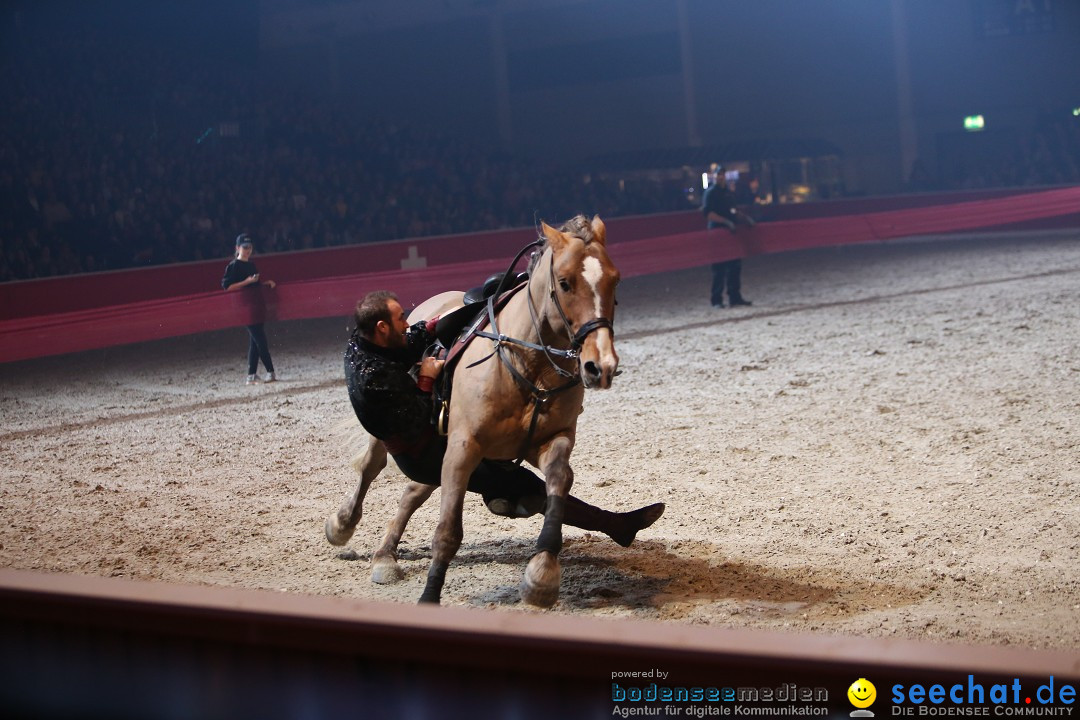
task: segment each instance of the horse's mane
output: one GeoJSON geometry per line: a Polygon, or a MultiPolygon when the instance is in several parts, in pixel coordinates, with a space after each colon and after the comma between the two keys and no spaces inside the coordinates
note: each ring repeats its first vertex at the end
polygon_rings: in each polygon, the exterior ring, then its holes
{"type": "MultiPolygon", "coordinates": [[[[562,233],[579,238],[588,246],[595,238],[590,220],[582,214],[578,214],[565,222],[557,228],[562,233]]],[[[540,237],[542,244],[533,252],[528,265],[527,271],[531,276],[536,266],[549,244],[547,238],[541,232],[540,237]]]]}

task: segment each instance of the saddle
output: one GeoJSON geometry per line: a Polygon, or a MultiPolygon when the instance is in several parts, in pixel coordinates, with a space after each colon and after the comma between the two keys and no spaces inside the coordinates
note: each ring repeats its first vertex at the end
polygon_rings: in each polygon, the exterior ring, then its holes
{"type": "Polygon", "coordinates": [[[484,311],[488,304],[488,299],[494,296],[501,287],[510,287],[495,302],[496,312],[528,279],[528,274],[523,272],[506,279],[506,273],[498,273],[489,277],[483,285],[472,288],[464,294],[464,305],[443,316],[437,321],[435,331],[437,342],[424,353],[445,361],[442,371],[434,389],[435,401],[433,405],[435,424],[439,435],[445,435],[448,429],[449,407],[452,389],[453,369],[462,352],[476,336],[476,332],[483,329],[490,320],[484,311]]]}
{"type": "MultiPolygon", "coordinates": [[[[435,335],[444,349],[452,348],[464,332],[480,314],[486,305],[487,299],[496,294],[507,273],[498,273],[489,277],[484,283],[465,292],[463,299],[464,304],[441,317],[436,324],[435,335]]],[[[528,279],[528,274],[523,272],[515,274],[506,284],[506,288],[513,288],[528,279]]]]}

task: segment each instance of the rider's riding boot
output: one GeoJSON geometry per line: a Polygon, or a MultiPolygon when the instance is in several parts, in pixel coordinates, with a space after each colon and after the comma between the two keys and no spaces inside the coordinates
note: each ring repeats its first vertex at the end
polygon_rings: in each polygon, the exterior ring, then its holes
{"type": "Polygon", "coordinates": [[[616,513],[590,505],[573,496],[568,496],[565,508],[564,523],[585,530],[599,531],[605,533],[621,546],[626,547],[630,546],[634,540],[637,532],[650,526],[664,513],[665,505],[661,503],[649,505],[630,512],[616,513]]]}

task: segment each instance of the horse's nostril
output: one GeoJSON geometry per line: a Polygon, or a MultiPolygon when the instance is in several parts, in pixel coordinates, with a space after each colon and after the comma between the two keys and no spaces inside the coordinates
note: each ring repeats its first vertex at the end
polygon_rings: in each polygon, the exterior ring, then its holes
{"type": "Polygon", "coordinates": [[[584,363],[584,369],[587,375],[594,378],[599,377],[601,373],[599,369],[595,363],[591,361],[584,363]]]}

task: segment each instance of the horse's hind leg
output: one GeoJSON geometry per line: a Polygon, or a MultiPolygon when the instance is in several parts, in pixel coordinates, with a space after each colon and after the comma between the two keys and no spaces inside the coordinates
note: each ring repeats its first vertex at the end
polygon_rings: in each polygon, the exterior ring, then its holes
{"type": "Polygon", "coordinates": [[[409,481],[399,502],[398,509],[388,526],[379,548],[374,553],[372,559],[371,580],[378,584],[391,584],[402,580],[406,575],[397,562],[397,548],[408,521],[415,512],[432,494],[436,486],[409,481]]]}
{"type": "Polygon", "coordinates": [[[366,453],[359,461],[354,461],[353,465],[361,475],[361,480],[356,490],[341,506],[338,510],[326,520],[324,527],[325,534],[329,543],[336,546],[345,545],[352,536],[362,516],[363,500],[372,482],[385,467],[387,463],[387,453],[384,443],[371,436],[366,453]]]}

